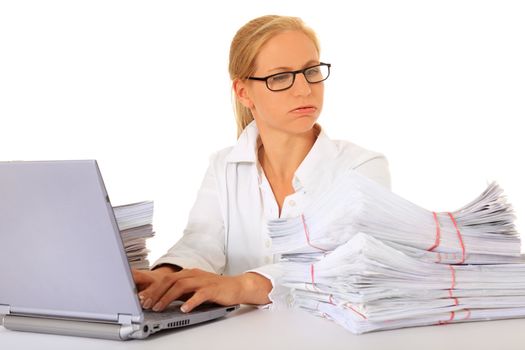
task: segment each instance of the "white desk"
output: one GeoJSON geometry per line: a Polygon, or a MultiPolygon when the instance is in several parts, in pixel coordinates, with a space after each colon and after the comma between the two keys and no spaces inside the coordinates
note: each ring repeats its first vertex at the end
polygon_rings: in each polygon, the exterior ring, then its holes
{"type": "Polygon", "coordinates": [[[241,349],[245,350],[260,349],[317,349],[328,350],[339,349],[366,350],[370,349],[429,350],[471,350],[497,349],[502,350],[525,349],[525,319],[482,322],[413,328],[356,335],[329,321],[298,311],[275,312],[244,307],[223,319],[187,328],[159,333],[146,340],[135,340],[123,342],[8,331],[0,326],[0,350],[27,349],[79,350],[132,349],[211,349],[241,349]]]}

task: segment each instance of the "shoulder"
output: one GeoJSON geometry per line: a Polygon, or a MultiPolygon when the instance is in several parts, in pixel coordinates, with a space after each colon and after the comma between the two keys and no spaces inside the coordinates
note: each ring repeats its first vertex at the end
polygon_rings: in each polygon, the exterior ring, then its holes
{"type": "Polygon", "coordinates": [[[338,161],[346,160],[349,162],[348,166],[353,169],[357,168],[366,163],[371,161],[378,160],[382,160],[386,161],[386,156],[382,153],[372,150],[368,149],[346,140],[331,140],[337,150],[336,159],[338,161]]]}
{"type": "Polygon", "coordinates": [[[344,169],[352,169],[372,179],[386,187],[391,189],[391,181],[388,161],[384,154],[376,151],[367,149],[354,143],[344,140],[332,140],[337,150],[337,154],[335,160],[337,164],[342,164],[344,169]]]}
{"type": "Polygon", "coordinates": [[[212,174],[219,182],[223,182],[225,175],[225,170],[227,166],[230,157],[229,156],[235,147],[231,146],[216,151],[212,153],[209,157],[209,161],[208,172],[212,174]]]}
{"type": "Polygon", "coordinates": [[[234,148],[234,146],[229,146],[216,151],[211,154],[209,158],[210,164],[216,166],[222,166],[222,167],[226,164],[228,155],[229,155],[234,148]]]}

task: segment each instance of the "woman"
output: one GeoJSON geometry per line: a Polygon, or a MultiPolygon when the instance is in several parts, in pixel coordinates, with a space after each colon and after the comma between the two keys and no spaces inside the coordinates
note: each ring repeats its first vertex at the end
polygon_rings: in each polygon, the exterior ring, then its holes
{"type": "Polygon", "coordinates": [[[229,70],[235,96],[238,139],[236,146],[225,149],[213,155],[183,236],[180,241],[155,263],[152,271],[133,271],[142,305],[146,309],[162,311],[174,300],[190,295],[180,309],[186,313],[207,300],[228,306],[239,303],[277,306],[287,291],[277,283],[282,272],[271,253],[271,241],[266,233],[265,222],[269,219],[298,216],[306,206],[342,172],[352,168],[390,188],[390,181],[387,161],[384,156],[364,149],[348,142],[330,140],[316,123],[323,107],[324,81],[329,75],[330,65],[320,61],[319,43],[314,32],[298,18],[278,16],[264,16],[250,21],[238,31],[231,44],[229,70]]]}

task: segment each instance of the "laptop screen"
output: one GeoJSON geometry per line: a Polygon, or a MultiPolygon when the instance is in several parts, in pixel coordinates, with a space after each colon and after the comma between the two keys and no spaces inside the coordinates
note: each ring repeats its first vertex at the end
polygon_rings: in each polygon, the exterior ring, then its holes
{"type": "Polygon", "coordinates": [[[133,321],[142,322],[142,311],[134,291],[135,287],[109,200],[95,160],[78,161],[0,162],[0,279],[2,283],[0,290],[0,305],[7,305],[12,313],[73,317],[115,321],[119,314],[132,315],[133,321]]]}

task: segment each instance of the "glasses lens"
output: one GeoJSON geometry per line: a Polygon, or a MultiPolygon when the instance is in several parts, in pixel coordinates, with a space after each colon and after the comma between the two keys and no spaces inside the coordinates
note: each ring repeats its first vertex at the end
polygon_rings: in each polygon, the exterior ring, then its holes
{"type": "Polygon", "coordinates": [[[320,65],[307,69],[304,73],[304,74],[309,83],[315,83],[320,82],[328,78],[329,74],[329,67],[325,65],[320,65]]]}
{"type": "Polygon", "coordinates": [[[281,90],[289,88],[292,84],[293,80],[293,73],[281,73],[283,74],[278,74],[269,78],[268,77],[267,83],[270,90],[281,90]]]}

